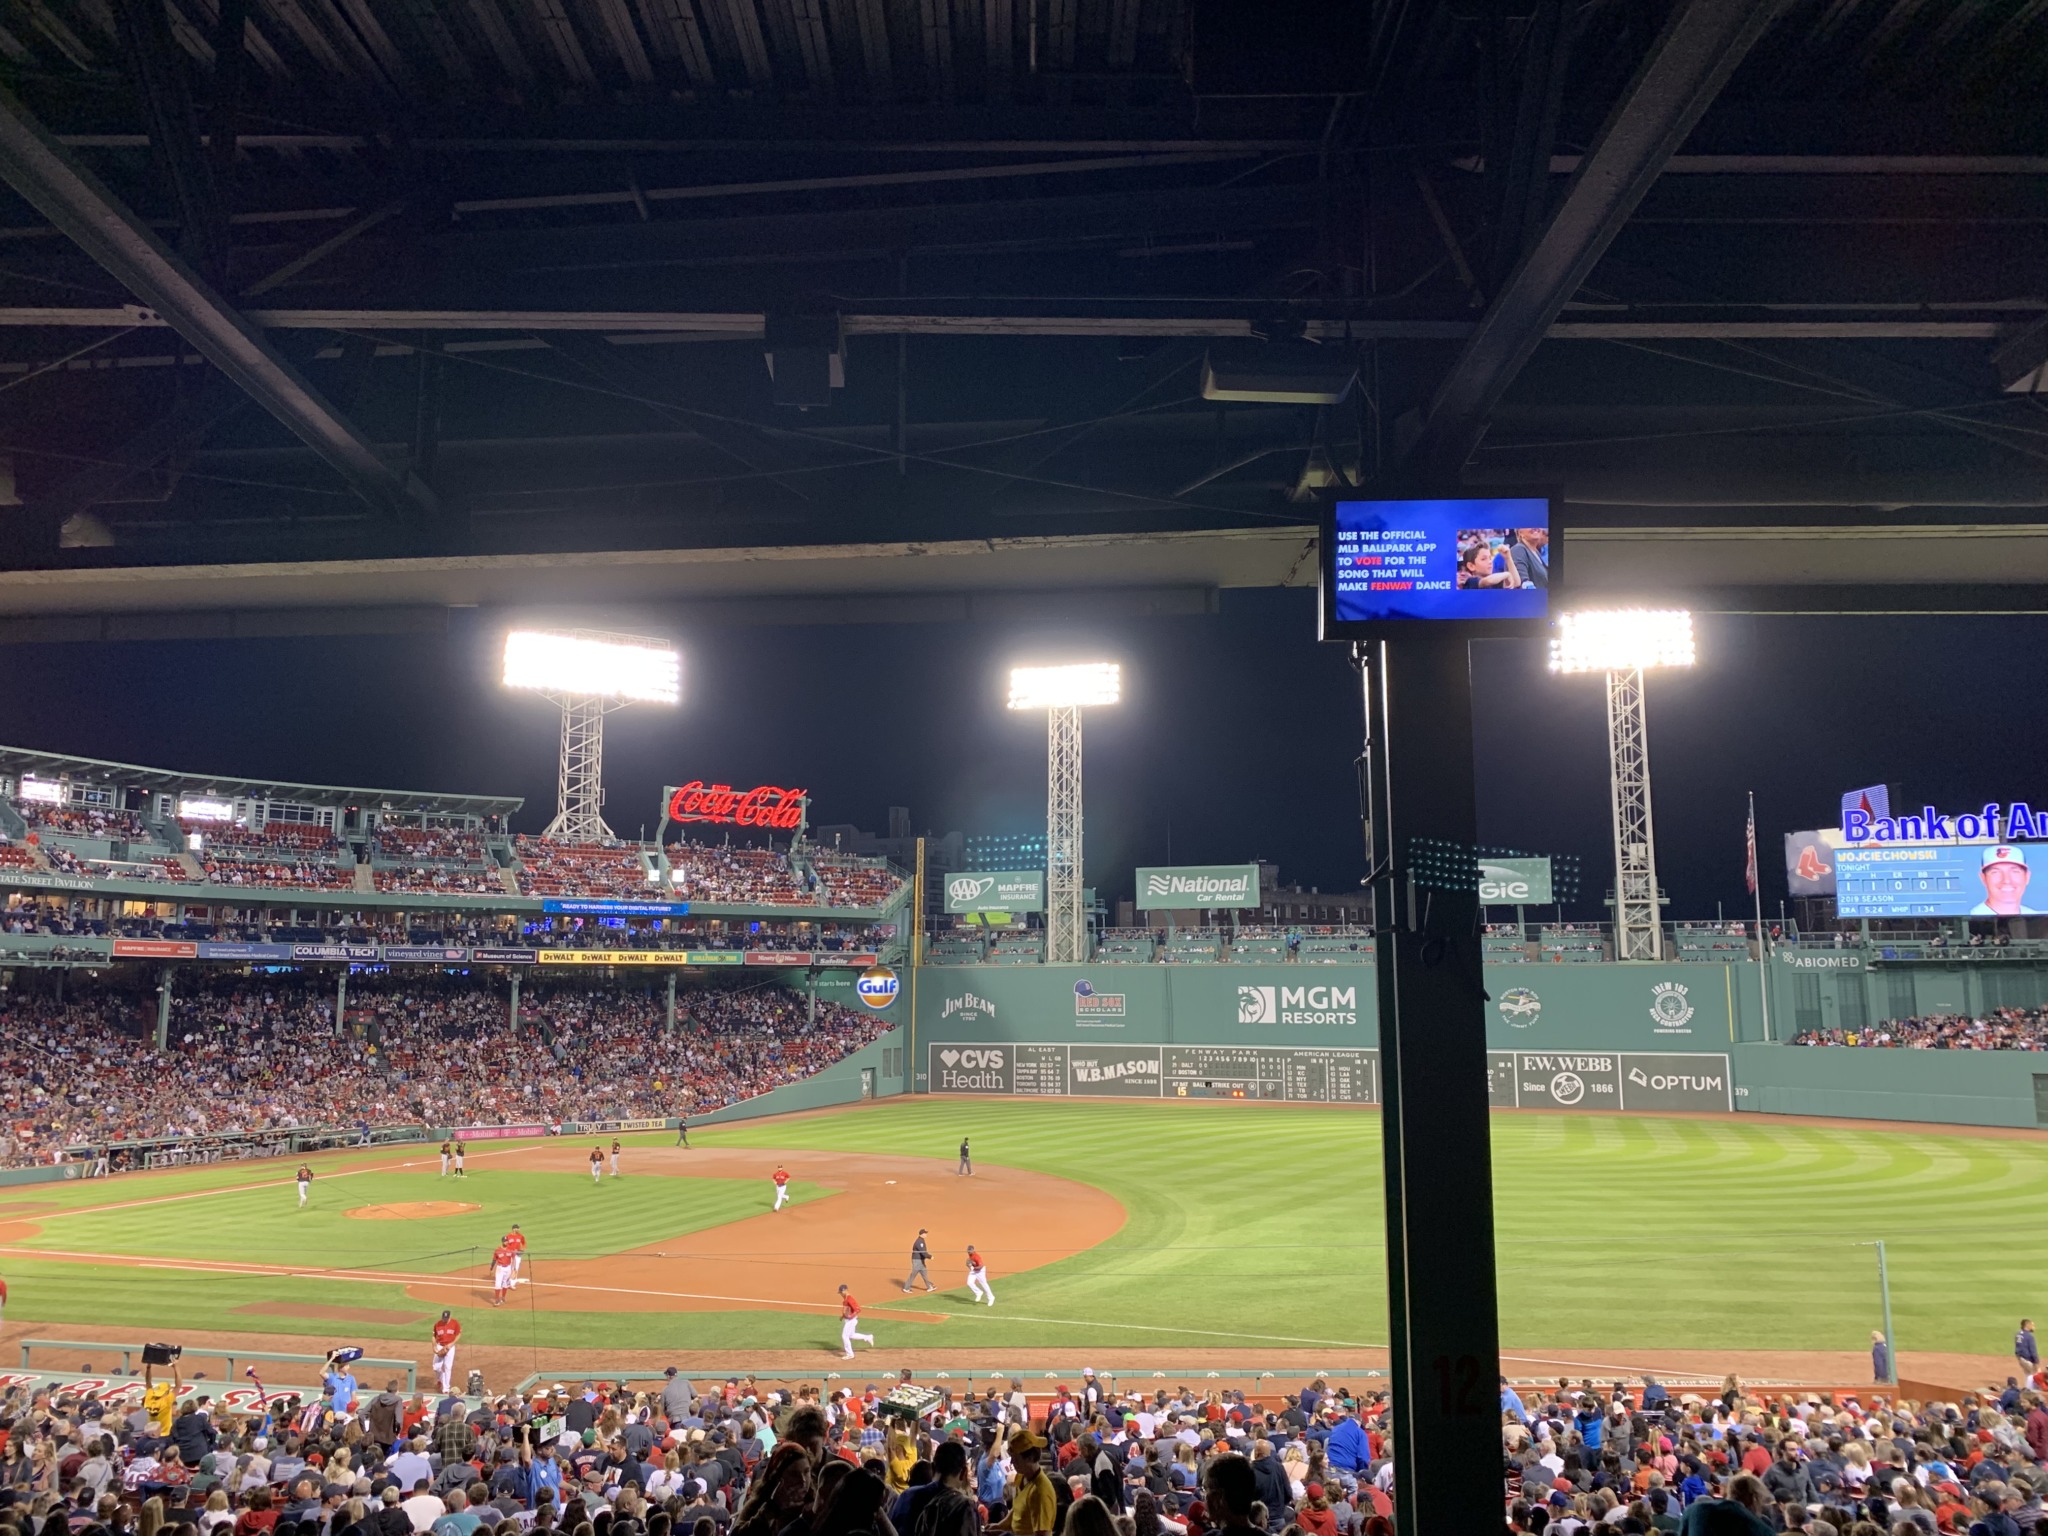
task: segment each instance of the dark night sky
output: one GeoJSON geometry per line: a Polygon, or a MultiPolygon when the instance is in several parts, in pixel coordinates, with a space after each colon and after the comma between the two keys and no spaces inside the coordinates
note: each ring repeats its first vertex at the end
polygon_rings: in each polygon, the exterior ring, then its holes
{"type": "MultiPolygon", "coordinates": [[[[1089,879],[1110,896],[1129,893],[1134,864],[1176,862],[1278,861],[1286,875],[1324,888],[1353,887],[1362,874],[1352,773],[1359,715],[1356,680],[1338,647],[1316,645],[1307,592],[1227,592],[1219,617],[1110,623],[1051,634],[991,625],[678,629],[686,657],[683,707],[629,709],[608,723],[608,820],[625,836],[653,821],[660,785],[696,778],[809,787],[815,820],[881,828],[889,804],[908,804],[918,830],[1003,831],[1043,822],[1044,717],[1011,716],[1001,705],[1007,665],[1039,657],[1109,656],[1125,663],[1125,704],[1090,715],[1086,741],[1089,879]]],[[[2029,659],[2048,654],[2048,622],[2028,619],[1702,619],[1699,667],[1653,679],[1648,706],[1660,874],[1679,916],[1741,905],[1744,791],[1757,791],[1767,905],[1783,894],[1779,834],[1832,821],[1841,790],[1880,781],[1947,808],[2048,794],[2030,771],[2048,743],[2029,659]]],[[[502,620],[461,613],[447,637],[0,647],[0,742],[167,767],[328,783],[524,795],[521,830],[538,830],[552,810],[556,717],[545,701],[499,690],[493,672],[502,620]]],[[[1482,838],[1491,843],[1581,856],[1583,915],[1593,916],[1609,879],[1603,691],[1598,678],[1552,678],[1537,643],[1485,642],[1474,654],[1482,838]]]]}

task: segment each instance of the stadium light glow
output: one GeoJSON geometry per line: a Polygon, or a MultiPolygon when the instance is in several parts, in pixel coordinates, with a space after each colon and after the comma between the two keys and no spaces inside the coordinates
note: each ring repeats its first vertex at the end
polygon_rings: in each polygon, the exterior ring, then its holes
{"type": "Polygon", "coordinates": [[[674,704],[680,699],[680,655],[675,649],[658,644],[630,643],[559,632],[513,631],[506,636],[502,682],[507,688],[639,702],[674,704]]]}
{"type": "Polygon", "coordinates": [[[1551,644],[1549,669],[1557,673],[1624,672],[1656,668],[1692,666],[1696,658],[1691,613],[1683,610],[1622,609],[1561,614],[1551,644]]]}
{"type": "Polygon", "coordinates": [[[1075,707],[1094,707],[1115,704],[1120,700],[1120,664],[1103,662],[1046,667],[1018,667],[1011,669],[1008,707],[1013,710],[1038,710],[1075,707]]]}

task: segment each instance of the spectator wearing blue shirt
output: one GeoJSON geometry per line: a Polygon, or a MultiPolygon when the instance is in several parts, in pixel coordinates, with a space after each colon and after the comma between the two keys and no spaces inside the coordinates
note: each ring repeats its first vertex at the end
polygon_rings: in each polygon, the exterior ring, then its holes
{"type": "Polygon", "coordinates": [[[2031,1318],[2023,1318],[2014,1340],[2014,1355],[2020,1367],[2022,1378],[2031,1378],[2040,1369],[2040,1358],[2031,1318]]]}
{"type": "Polygon", "coordinates": [[[1530,1417],[1520,1397],[1509,1384],[1503,1375],[1500,1379],[1500,1411],[1506,1414],[1510,1414],[1520,1423],[1526,1426],[1530,1423],[1530,1417]]]}
{"type": "Polygon", "coordinates": [[[1331,1431],[1325,1453],[1331,1467],[1359,1476],[1369,1467],[1371,1461],[1368,1436],[1354,1414],[1347,1413],[1331,1431]]]}
{"type": "Polygon", "coordinates": [[[1604,1430],[1604,1416],[1597,1402],[1590,1398],[1582,1398],[1579,1406],[1575,1412],[1573,1421],[1585,1448],[1595,1461],[1602,1445],[1604,1430]]]}
{"type": "Polygon", "coordinates": [[[330,1370],[323,1378],[323,1390],[331,1397],[335,1411],[344,1414],[352,1413],[355,1407],[358,1391],[358,1382],[353,1374],[345,1370],[330,1370]]]}
{"type": "Polygon", "coordinates": [[[563,1480],[561,1464],[556,1458],[553,1444],[545,1444],[540,1449],[531,1466],[531,1478],[527,1493],[528,1508],[536,1507],[540,1491],[545,1488],[553,1491],[558,1501],[563,1480]]]}

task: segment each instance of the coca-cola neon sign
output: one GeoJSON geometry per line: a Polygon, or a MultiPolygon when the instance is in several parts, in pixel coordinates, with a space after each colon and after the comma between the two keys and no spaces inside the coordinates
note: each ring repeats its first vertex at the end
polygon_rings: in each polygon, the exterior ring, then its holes
{"type": "Polygon", "coordinates": [[[701,779],[667,790],[666,807],[669,821],[792,830],[802,825],[808,793],[807,789],[764,785],[741,791],[723,783],[706,786],[701,779]]]}

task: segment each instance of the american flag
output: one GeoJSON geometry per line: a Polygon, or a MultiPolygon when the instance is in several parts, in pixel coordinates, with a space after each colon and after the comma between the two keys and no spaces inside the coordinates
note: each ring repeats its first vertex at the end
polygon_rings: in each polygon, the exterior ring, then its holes
{"type": "Polygon", "coordinates": [[[1746,830],[1746,890],[1753,895],[1758,891],[1758,861],[1753,792],[1750,797],[1746,830]]]}

